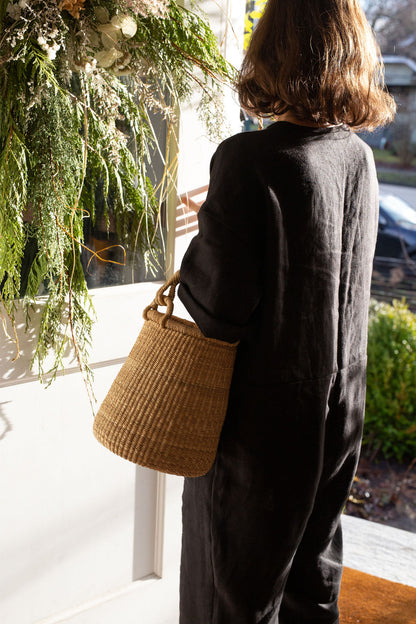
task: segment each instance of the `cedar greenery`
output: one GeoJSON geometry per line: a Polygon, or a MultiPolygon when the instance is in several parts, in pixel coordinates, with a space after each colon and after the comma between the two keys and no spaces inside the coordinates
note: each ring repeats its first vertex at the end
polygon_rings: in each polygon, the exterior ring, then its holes
{"type": "Polygon", "coordinates": [[[233,80],[233,71],[220,54],[215,36],[202,16],[179,6],[172,0],[19,0],[15,2],[0,1],[0,314],[12,323],[18,353],[18,339],[14,326],[17,298],[23,298],[29,326],[36,297],[44,291],[46,295],[34,358],[41,376],[46,372],[56,374],[71,343],[81,368],[89,380],[88,351],[94,315],[81,262],[81,248],[85,248],[83,230],[85,216],[96,221],[96,193],[99,188],[104,198],[104,218],[109,228],[109,201],[118,237],[125,242],[124,254],[134,258],[139,250],[148,271],[153,271],[157,265],[161,242],[159,215],[161,203],[174,176],[166,164],[164,177],[155,188],[151,182],[151,153],[155,148],[163,156],[166,148],[158,145],[151,115],[162,115],[171,133],[179,103],[189,96],[196,86],[201,89],[201,115],[212,125],[213,107],[217,121],[221,112],[218,97],[222,84],[233,80]],[[44,370],[46,355],[54,353],[54,363],[49,371],[44,370]]]}

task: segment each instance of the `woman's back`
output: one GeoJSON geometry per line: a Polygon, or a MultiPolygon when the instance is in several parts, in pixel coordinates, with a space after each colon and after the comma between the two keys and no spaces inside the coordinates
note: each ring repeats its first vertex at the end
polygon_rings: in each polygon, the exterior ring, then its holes
{"type": "Polygon", "coordinates": [[[203,233],[191,245],[183,264],[181,297],[188,305],[191,292],[193,297],[192,314],[206,334],[232,341],[238,336],[241,342],[236,374],[247,382],[260,383],[309,379],[330,374],[366,357],[366,331],[372,264],[377,231],[378,195],[374,164],[370,149],[346,127],[314,128],[278,121],[264,131],[232,137],[223,143],[213,159],[212,181],[206,203],[201,210],[203,233]],[[219,266],[224,274],[217,280],[212,279],[212,272],[217,273],[219,266]],[[212,257],[212,240],[215,239],[215,258],[212,257]],[[187,273],[188,263],[193,270],[187,273]]]}

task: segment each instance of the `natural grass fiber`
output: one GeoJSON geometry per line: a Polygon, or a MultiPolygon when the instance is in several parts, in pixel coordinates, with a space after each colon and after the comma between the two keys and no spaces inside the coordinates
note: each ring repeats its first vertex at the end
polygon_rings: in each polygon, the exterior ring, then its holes
{"type": "Polygon", "coordinates": [[[416,624],[416,588],[392,582],[345,567],[342,580],[339,604],[340,612],[340,624],[416,624]]]}
{"type": "Polygon", "coordinates": [[[226,411],[237,345],[204,337],[195,323],[172,316],[175,289],[179,282],[179,271],[158,290],[155,301],[144,310],[145,323],[129,355],[114,381],[95,418],[93,430],[96,437],[103,445],[118,455],[137,464],[163,472],[185,476],[200,476],[208,472],[214,461],[226,411]],[[165,315],[158,311],[158,305],[167,306],[165,315]],[[163,294],[169,288],[168,296],[163,294]]]}

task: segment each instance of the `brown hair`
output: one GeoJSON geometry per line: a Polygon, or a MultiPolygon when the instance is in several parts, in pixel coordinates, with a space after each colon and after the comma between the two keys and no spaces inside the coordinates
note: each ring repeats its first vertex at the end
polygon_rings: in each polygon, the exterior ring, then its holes
{"type": "Polygon", "coordinates": [[[372,31],[358,0],[269,0],[264,14],[256,27],[244,60],[237,85],[241,106],[248,112],[261,117],[280,115],[288,111],[301,120],[307,120],[324,125],[343,123],[351,127],[371,129],[393,121],[396,109],[395,102],[390,94],[385,90],[380,52],[372,31]]]}

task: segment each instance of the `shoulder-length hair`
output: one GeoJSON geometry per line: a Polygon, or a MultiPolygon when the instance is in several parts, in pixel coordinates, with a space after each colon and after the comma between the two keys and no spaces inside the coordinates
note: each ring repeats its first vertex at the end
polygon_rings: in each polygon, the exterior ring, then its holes
{"type": "Polygon", "coordinates": [[[263,16],[256,27],[243,62],[237,85],[241,105],[247,112],[262,117],[280,115],[289,111],[297,118],[320,124],[345,124],[351,127],[371,130],[392,121],[396,110],[395,102],[384,86],[383,70],[379,49],[372,31],[358,0],[269,0],[263,16]]]}

